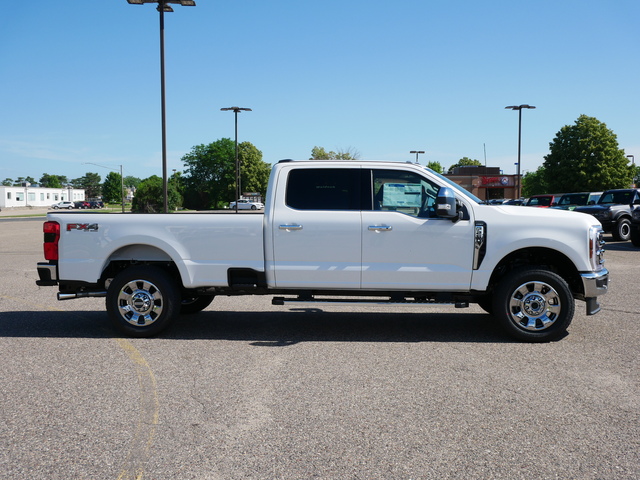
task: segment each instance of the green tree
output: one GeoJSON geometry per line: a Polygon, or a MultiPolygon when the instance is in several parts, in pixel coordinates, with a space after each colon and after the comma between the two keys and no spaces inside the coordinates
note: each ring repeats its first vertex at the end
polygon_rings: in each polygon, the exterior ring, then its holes
{"type": "Polygon", "coordinates": [[[527,197],[539,194],[544,194],[550,191],[547,186],[545,178],[545,169],[543,165],[534,172],[527,172],[522,178],[522,196],[527,197]]]}
{"type": "MultiPolygon", "coordinates": [[[[162,213],[164,208],[163,195],[163,179],[154,175],[142,181],[138,186],[132,202],[132,212],[141,213],[162,213]]],[[[170,211],[175,210],[181,206],[182,199],[174,182],[167,181],[167,192],[168,208],[170,211]]]]}
{"type": "Polygon", "coordinates": [[[104,181],[102,185],[102,196],[104,201],[110,203],[121,203],[124,193],[122,187],[122,178],[120,174],[114,171],[115,172],[109,172],[104,181]]]}
{"type": "Polygon", "coordinates": [[[360,153],[355,149],[351,147],[344,149],[338,149],[337,152],[331,151],[326,151],[324,147],[313,146],[311,153],[311,157],[310,160],[356,160],[360,158],[360,153]]]}
{"type": "Polygon", "coordinates": [[[593,117],[580,115],[574,124],[562,127],[550,145],[550,153],[544,157],[544,177],[550,192],[564,192],[595,191],[628,187],[632,182],[633,173],[623,150],[619,149],[616,135],[602,122],[593,117]]]}
{"type": "Polygon", "coordinates": [[[426,166],[429,168],[430,168],[436,172],[441,174],[444,173],[444,170],[442,166],[439,162],[433,161],[429,162],[428,162],[426,166]]]}
{"type": "MultiPolygon", "coordinates": [[[[230,202],[235,200],[235,145],[233,141],[227,138],[223,138],[207,145],[202,144],[193,147],[191,152],[181,158],[186,168],[182,177],[184,187],[185,207],[196,209],[216,209],[224,207],[230,202]]],[[[265,195],[268,181],[269,165],[262,161],[262,153],[249,142],[243,142],[238,145],[238,155],[240,166],[241,190],[256,192],[265,195]]]]}
{"type": "Polygon", "coordinates": [[[29,176],[25,177],[19,177],[14,181],[13,186],[21,186],[25,183],[28,183],[33,184],[37,183],[33,177],[29,176]]]}
{"type": "Polygon", "coordinates": [[[467,157],[463,157],[455,164],[449,167],[448,172],[452,172],[456,167],[463,166],[483,166],[483,163],[477,160],[473,159],[473,160],[467,157]]]}
{"type": "Polygon", "coordinates": [[[101,195],[101,176],[97,173],[92,173],[88,172],[82,177],[71,180],[71,184],[73,188],[81,189],[85,189],[85,196],[87,199],[96,198],[101,195]]]}
{"type": "Polygon", "coordinates": [[[5,178],[2,182],[1,185],[4,186],[12,186],[13,184],[13,179],[9,178],[5,178]]]}
{"type": "Polygon", "coordinates": [[[132,176],[125,176],[124,179],[124,186],[127,187],[132,188],[136,188],[140,184],[142,180],[140,178],[132,176]]]}
{"type": "Polygon", "coordinates": [[[262,160],[262,152],[249,142],[241,142],[238,147],[238,153],[241,170],[241,186],[242,192],[258,192],[264,196],[266,193],[271,167],[272,166],[262,160]]]}
{"type": "Polygon", "coordinates": [[[40,179],[39,183],[41,187],[50,188],[61,188],[68,183],[67,176],[52,175],[44,173],[40,179]]]}

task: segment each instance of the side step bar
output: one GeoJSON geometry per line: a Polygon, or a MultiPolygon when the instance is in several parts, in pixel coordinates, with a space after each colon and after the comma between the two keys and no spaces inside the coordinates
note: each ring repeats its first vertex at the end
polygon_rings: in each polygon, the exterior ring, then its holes
{"type": "Polygon", "coordinates": [[[295,298],[275,297],[272,300],[272,305],[284,306],[285,305],[303,305],[307,304],[324,305],[369,306],[407,306],[424,307],[430,305],[453,305],[457,308],[467,308],[470,302],[460,301],[435,301],[427,299],[421,299],[393,298],[385,299],[347,298],[334,298],[318,299],[311,296],[300,296],[295,298]]]}

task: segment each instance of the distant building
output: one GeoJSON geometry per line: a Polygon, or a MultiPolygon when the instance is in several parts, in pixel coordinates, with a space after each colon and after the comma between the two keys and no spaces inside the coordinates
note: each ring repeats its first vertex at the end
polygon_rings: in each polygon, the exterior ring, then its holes
{"type": "Polygon", "coordinates": [[[53,188],[35,187],[27,184],[24,186],[0,186],[0,208],[37,207],[49,207],[53,204],[63,201],[85,201],[85,193],[84,189],[63,188],[53,188]]]}
{"type": "Polygon", "coordinates": [[[475,195],[482,200],[501,199],[514,199],[517,195],[517,175],[503,175],[499,167],[471,166],[461,166],[455,168],[452,173],[444,175],[446,177],[475,195]]]}

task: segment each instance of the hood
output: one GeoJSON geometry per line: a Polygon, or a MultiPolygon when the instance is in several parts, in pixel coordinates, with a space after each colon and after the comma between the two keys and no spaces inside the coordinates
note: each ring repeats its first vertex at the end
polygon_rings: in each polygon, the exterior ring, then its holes
{"type": "Polygon", "coordinates": [[[575,212],[590,213],[605,211],[609,209],[611,205],[591,205],[589,206],[582,206],[578,207],[574,210],[575,212]]]}

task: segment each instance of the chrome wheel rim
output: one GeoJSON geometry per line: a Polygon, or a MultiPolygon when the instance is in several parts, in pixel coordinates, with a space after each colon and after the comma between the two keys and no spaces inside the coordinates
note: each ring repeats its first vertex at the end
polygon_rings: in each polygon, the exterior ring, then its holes
{"type": "Polygon", "coordinates": [[[529,331],[539,331],[544,330],[552,326],[559,317],[562,306],[558,292],[550,285],[544,282],[528,282],[521,285],[514,290],[509,301],[509,314],[512,321],[519,327],[529,331]]]}
{"type": "Polygon", "coordinates": [[[118,307],[120,314],[125,321],[134,326],[141,327],[149,326],[157,320],[163,311],[164,303],[164,299],[160,290],[152,283],[146,280],[138,279],[130,281],[122,287],[118,295],[118,307]]]}

